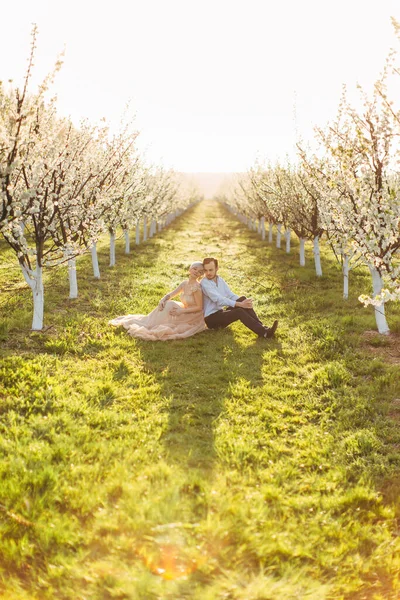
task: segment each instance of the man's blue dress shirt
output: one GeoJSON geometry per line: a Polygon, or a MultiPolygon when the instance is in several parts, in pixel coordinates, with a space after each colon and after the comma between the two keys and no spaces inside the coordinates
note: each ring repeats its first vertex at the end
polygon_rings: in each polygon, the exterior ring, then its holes
{"type": "Polygon", "coordinates": [[[220,276],[216,276],[216,281],[210,280],[205,277],[201,280],[201,286],[203,294],[203,312],[205,318],[210,315],[222,309],[226,306],[234,307],[236,302],[239,297],[238,295],[233,293],[225,281],[220,276]]]}

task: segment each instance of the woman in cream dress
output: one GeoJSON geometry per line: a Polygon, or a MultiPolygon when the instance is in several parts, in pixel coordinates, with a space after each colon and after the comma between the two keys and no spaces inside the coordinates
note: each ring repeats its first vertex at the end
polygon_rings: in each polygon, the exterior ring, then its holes
{"type": "Polygon", "coordinates": [[[131,336],[146,340],[160,340],[165,341],[175,339],[183,339],[194,335],[204,330],[205,326],[203,315],[203,308],[202,293],[199,281],[204,272],[202,263],[198,261],[193,263],[189,268],[188,279],[184,281],[174,290],[162,298],[157,308],[147,315],[132,315],[120,316],[108,322],[115,326],[123,326],[131,336]],[[180,301],[175,301],[170,298],[180,295],[180,301]]]}

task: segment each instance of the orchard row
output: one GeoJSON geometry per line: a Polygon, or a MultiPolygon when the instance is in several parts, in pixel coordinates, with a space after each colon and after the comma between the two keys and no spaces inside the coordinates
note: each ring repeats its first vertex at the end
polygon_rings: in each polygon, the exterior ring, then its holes
{"type": "Polygon", "coordinates": [[[50,87],[62,62],[57,62],[53,71],[43,82],[35,94],[29,92],[36,43],[36,28],[33,29],[30,60],[22,88],[5,90],[0,81],[0,233],[15,252],[25,280],[32,289],[34,309],[32,329],[39,330],[43,328],[44,293],[43,282],[43,269],[68,262],[71,298],[78,297],[75,262],[77,255],[91,251],[94,277],[100,277],[95,245],[104,231],[110,234],[110,266],[115,265],[115,242],[117,230],[122,228],[126,239],[126,251],[129,252],[129,230],[136,228],[135,243],[140,243],[139,235],[142,230],[144,241],[166,225],[196,199],[183,191],[177,175],[158,167],[147,166],[139,155],[136,145],[137,132],[127,117],[123,119],[118,132],[112,132],[105,122],[93,126],[86,120],[75,126],[69,118],[61,118],[57,113],[56,98],[48,99],[50,87]]]}
{"type": "MultiPolygon", "coordinates": [[[[240,214],[251,224],[256,222],[264,238],[266,224],[269,224],[269,240],[274,225],[277,229],[277,244],[280,248],[282,233],[286,239],[286,248],[289,252],[291,230],[299,237],[300,267],[305,265],[304,245],[306,240],[313,241],[316,275],[322,276],[319,248],[320,237],[325,236],[342,265],[344,280],[344,297],[347,298],[349,272],[353,265],[362,262],[369,268],[372,278],[373,294],[358,297],[365,305],[373,303],[379,333],[389,333],[389,327],[385,317],[385,301],[400,299],[400,147],[398,142],[400,135],[400,110],[396,109],[388,91],[399,76],[400,70],[395,63],[395,52],[388,58],[383,74],[376,83],[371,98],[360,90],[360,108],[356,109],[350,103],[344,89],[336,119],[325,128],[316,128],[314,150],[300,141],[297,145],[297,161],[274,165],[257,163],[247,174],[239,179],[237,188],[231,198],[224,198],[234,211],[240,214]]],[[[400,27],[395,23],[397,34],[400,27]]]]}

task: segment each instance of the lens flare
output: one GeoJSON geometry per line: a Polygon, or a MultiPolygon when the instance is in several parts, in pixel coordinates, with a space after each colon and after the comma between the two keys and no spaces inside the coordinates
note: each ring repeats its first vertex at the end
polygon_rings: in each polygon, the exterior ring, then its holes
{"type": "Polygon", "coordinates": [[[182,532],[175,529],[176,523],[169,526],[160,526],[160,529],[168,529],[168,531],[163,531],[161,535],[152,536],[148,536],[145,543],[138,549],[137,554],[148,569],[153,574],[161,577],[165,580],[173,580],[185,577],[193,573],[207,561],[207,556],[200,546],[187,543],[185,536],[182,532]]]}

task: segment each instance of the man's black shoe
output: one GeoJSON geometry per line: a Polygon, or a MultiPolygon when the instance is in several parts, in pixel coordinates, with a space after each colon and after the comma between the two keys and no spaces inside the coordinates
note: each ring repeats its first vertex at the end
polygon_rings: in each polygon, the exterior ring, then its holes
{"type": "Polygon", "coordinates": [[[273,337],[278,326],[278,320],[275,320],[272,326],[273,327],[267,328],[266,326],[266,332],[264,336],[266,338],[271,338],[273,337]]]}

